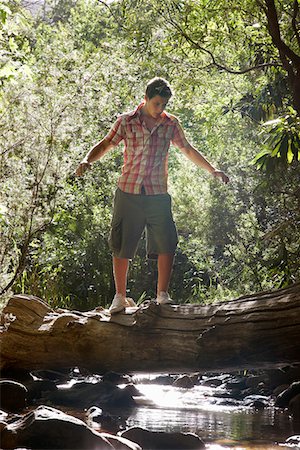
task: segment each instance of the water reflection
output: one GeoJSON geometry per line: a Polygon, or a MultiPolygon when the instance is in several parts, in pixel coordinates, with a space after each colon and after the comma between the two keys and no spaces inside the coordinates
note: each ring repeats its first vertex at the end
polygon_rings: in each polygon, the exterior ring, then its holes
{"type": "Polygon", "coordinates": [[[140,406],[136,408],[127,421],[127,426],[138,426],[155,431],[172,431],[193,432],[200,436],[208,445],[208,450],[215,450],[233,448],[242,450],[259,448],[260,450],[265,449],[280,448],[284,450],[285,446],[279,447],[276,443],[284,443],[286,439],[294,433],[291,420],[286,412],[271,407],[258,411],[243,406],[241,402],[227,405],[224,400],[214,396],[215,388],[197,386],[191,389],[185,389],[168,386],[145,384],[137,384],[137,388],[144,396],[139,400],[140,406]]]}

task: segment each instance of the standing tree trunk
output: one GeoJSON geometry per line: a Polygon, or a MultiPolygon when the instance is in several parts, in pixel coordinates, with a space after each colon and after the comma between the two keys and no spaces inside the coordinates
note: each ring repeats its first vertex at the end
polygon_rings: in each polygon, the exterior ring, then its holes
{"type": "MultiPolygon", "coordinates": [[[[285,70],[286,70],[290,87],[293,100],[293,104],[299,116],[300,116],[300,56],[290,47],[282,39],[277,12],[274,0],[265,0],[265,5],[264,9],[267,17],[267,26],[274,45],[278,50],[281,61],[285,70]]],[[[298,0],[294,0],[294,6],[293,17],[291,25],[299,48],[300,50],[300,36],[297,24],[298,23],[297,18],[299,14],[299,5],[298,0]]],[[[258,1],[259,5],[261,5],[260,0],[258,1]]]]}
{"type": "Polygon", "coordinates": [[[192,304],[182,305],[159,305],[152,303],[138,308],[128,308],[126,314],[122,313],[111,316],[101,308],[86,312],[62,310],[51,310],[46,303],[36,297],[20,295],[13,296],[2,313],[1,338],[1,368],[44,369],[54,369],[76,366],[100,373],[110,370],[125,372],[164,372],[217,371],[256,368],[276,367],[300,362],[300,284],[296,284],[291,287],[274,292],[264,292],[217,304],[205,306],[192,304]]]}

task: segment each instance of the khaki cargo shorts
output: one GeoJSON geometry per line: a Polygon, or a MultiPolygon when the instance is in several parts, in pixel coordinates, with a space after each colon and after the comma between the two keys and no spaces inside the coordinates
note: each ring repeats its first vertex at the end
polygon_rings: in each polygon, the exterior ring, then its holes
{"type": "Polygon", "coordinates": [[[115,194],[113,215],[109,240],[109,244],[114,256],[121,258],[133,259],[140,239],[145,228],[146,229],[147,247],[147,254],[149,259],[156,259],[158,254],[174,253],[178,242],[177,230],[172,216],[171,205],[171,198],[169,194],[149,195],[125,193],[118,188],[115,194]]]}

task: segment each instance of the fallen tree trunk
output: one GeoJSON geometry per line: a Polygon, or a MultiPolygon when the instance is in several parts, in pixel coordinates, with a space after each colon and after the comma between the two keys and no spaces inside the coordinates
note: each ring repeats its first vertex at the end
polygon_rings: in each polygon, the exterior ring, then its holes
{"type": "Polygon", "coordinates": [[[3,311],[1,319],[1,368],[36,369],[55,369],[75,366],[99,373],[111,370],[122,372],[175,372],[240,370],[250,368],[278,367],[300,362],[300,284],[296,284],[291,287],[274,292],[264,292],[230,301],[207,306],[191,304],[183,305],[158,305],[153,303],[137,308],[128,308],[125,313],[117,314],[111,317],[101,308],[86,312],[62,310],[53,310],[39,298],[25,295],[13,296],[3,311]]]}

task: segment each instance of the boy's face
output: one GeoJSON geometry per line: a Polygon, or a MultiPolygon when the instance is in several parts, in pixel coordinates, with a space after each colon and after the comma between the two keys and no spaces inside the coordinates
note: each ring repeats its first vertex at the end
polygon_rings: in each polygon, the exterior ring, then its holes
{"type": "Polygon", "coordinates": [[[150,116],[156,119],[160,118],[159,117],[162,113],[167,105],[169,98],[163,97],[159,96],[161,95],[157,95],[149,99],[146,95],[145,98],[147,111],[150,116]]]}

